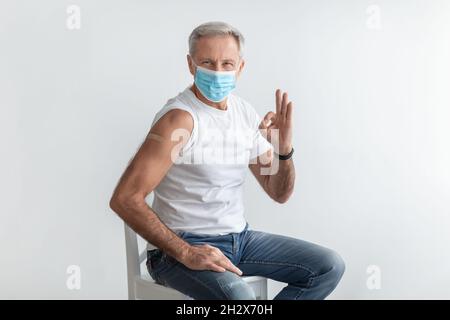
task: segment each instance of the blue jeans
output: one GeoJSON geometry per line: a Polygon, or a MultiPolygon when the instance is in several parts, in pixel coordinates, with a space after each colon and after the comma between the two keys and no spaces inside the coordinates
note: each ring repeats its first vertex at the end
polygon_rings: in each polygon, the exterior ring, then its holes
{"type": "MultiPolygon", "coordinates": [[[[185,232],[176,232],[179,236],[192,245],[208,244],[219,249],[243,272],[243,276],[261,276],[288,284],[273,299],[293,300],[312,299],[324,299],[333,291],[339,282],[345,270],[345,265],[342,259],[336,252],[321,246],[295,238],[253,230],[249,230],[248,222],[243,232],[217,236],[185,232]]],[[[195,299],[254,300],[255,296],[253,290],[241,277],[230,271],[220,272],[205,270],[191,270],[159,249],[147,251],[147,268],[152,278],[158,283],[175,289],[195,299]]]]}

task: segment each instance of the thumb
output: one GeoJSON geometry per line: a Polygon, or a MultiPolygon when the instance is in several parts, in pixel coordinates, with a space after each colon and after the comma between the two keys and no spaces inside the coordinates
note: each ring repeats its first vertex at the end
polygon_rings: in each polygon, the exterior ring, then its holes
{"type": "Polygon", "coordinates": [[[262,119],[261,123],[260,121],[259,129],[266,129],[269,125],[269,120],[266,119],[262,119]]]}
{"type": "Polygon", "coordinates": [[[265,129],[269,127],[273,122],[274,117],[275,119],[276,114],[270,111],[266,114],[261,122],[260,126],[258,127],[261,129],[265,129]]]}

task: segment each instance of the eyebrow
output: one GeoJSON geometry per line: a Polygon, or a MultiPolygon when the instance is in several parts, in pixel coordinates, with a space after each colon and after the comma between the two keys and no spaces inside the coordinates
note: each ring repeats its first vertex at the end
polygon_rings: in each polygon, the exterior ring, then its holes
{"type": "MultiPolygon", "coordinates": [[[[227,58],[228,59],[224,59],[219,62],[231,62],[235,63],[237,62],[233,59],[227,58]]],[[[201,58],[198,60],[203,61],[213,61],[213,59],[207,58],[201,58]]]]}

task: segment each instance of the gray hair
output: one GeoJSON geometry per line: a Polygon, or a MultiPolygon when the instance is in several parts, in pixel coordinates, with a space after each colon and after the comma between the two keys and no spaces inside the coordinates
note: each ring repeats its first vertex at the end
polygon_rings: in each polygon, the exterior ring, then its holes
{"type": "Polygon", "coordinates": [[[195,28],[192,32],[189,37],[189,53],[192,57],[195,52],[196,46],[198,39],[204,36],[222,36],[229,35],[233,36],[236,40],[238,44],[239,48],[239,53],[240,57],[243,57],[243,52],[244,44],[245,40],[241,32],[232,26],[224,22],[215,21],[211,22],[204,23],[195,28]]]}

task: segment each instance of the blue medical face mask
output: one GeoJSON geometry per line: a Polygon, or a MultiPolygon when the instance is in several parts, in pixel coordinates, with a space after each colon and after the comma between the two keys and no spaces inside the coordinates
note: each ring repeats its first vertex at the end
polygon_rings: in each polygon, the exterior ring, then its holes
{"type": "Polygon", "coordinates": [[[194,82],[199,90],[205,98],[213,102],[220,102],[224,100],[235,87],[236,79],[236,71],[216,71],[210,70],[196,65],[196,72],[194,78],[194,82]]]}

